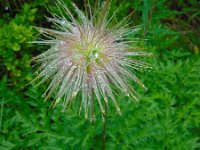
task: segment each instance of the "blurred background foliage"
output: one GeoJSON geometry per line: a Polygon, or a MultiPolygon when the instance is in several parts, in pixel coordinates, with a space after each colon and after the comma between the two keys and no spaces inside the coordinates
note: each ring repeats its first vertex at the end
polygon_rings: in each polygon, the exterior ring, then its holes
{"type": "MultiPolygon", "coordinates": [[[[118,116],[112,107],[109,108],[106,148],[110,150],[181,150],[187,150],[200,149],[200,110],[200,56],[200,2],[197,0],[129,0],[123,1],[117,0],[113,0],[111,8],[111,13],[118,9],[117,16],[113,19],[117,22],[132,12],[130,19],[132,25],[142,25],[142,30],[135,36],[145,39],[140,45],[153,54],[149,61],[153,69],[141,73],[141,79],[148,88],[147,93],[138,88],[140,95],[138,103],[132,103],[123,95],[118,95],[117,99],[122,110],[122,116],[118,116]]],[[[28,84],[34,76],[34,69],[30,61],[32,57],[46,50],[47,46],[34,45],[29,42],[41,37],[34,28],[35,26],[46,27],[51,27],[44,16],[51,16],[45,6],[56,12],[57,11],[53,1],[49,0],[1,0],[0,3],[0,111],[0,150],[16,150],[35,149],[39,150],[86,149],[95,150],[101,148],[101,141],[102,123],[101,119],[98,115],[96,121],[93,125],[81,116],[79,116],[73,108],[67,112],[62,113],[60,106],[50,110],[51,101],[44,103],[41,96],[46,86],[44,85],[38,88],[28,84]]],[[[80,0],[74,1],[83,11],[85,2],[80,0]]],[[[90,1],[91,5],[94,6],[96,2],[90,1]]],[[[70,2],[65,0],[66,4],[70,2]]]]}

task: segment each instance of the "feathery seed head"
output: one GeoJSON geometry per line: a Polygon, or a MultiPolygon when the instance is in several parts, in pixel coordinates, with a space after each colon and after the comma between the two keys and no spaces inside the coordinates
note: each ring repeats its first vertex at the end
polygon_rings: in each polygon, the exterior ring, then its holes
{"type": "Polygon", "coordinates": [[[49,38],[49,40],[37,41],[34,43],[50,44],[50,49],[40,55],[35,57],[33,60],[40,64],[41,64],[38,70],[39,73],[33,81],[39,80],[38,85],[50,80],[50,83],[44,94],[46,100],[50,98],[55,93],[55,100],[54,105],[61,101],[63,102],[63,110],[65,110],[77,96],[78,94],[81,95],[81,99],[77,99],[80,103],[80,111],[84,110],[86,119],[90,113],[91,120],[94,120],[94,103],[98,102],[102,114],[106,113],[102,104],[104,103],[108,104],[111,100],[115,106],[117,111],[120,113],[120,109],[116,101],[114,94],[114,89],[110,86],[112,85],[127,96],[130,96],[130,99],[136,100],[134,89],[128,84],[128,80],[132,80],[144,87],[144,86],[130,69],[138,69],[145,66],[143,62],[133,59],[132,56],[142,56],[146,54],[137,50],[136,46],[128,44],[135,41],[127,38],[127,35],[135,32],[137,28],[130,29],[123,24],[125,19],[113,26],[109,26],[114,14],[109,20],[108,17],[109,3],[104,4],[108,7],[103,7],[99,8],[100,13],[96,12],[92,15],[90,6],[88,11],[89,15],[85,15],[82,11],[78,9],[76,5],[72,4],[73,7],[77,16],[76,19],[61,0],[57,4],[60,11],[60,16],[52,14],[54,18],[48,18],[48,20],[55,24],[59,30],[48,29],[44,28],[39,28],[39,31],[45,36],[49,38]],[[67,14],[63,14],[64,11],[67,14]]]}

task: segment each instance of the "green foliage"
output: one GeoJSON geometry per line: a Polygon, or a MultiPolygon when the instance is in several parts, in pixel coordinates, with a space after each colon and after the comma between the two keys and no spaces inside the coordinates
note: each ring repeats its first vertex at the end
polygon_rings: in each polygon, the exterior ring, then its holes
{"type": "MultiPolygon", "coordinates": [[[[197,25],[200,23],[198,0],[186,1],[168,1],[164,0],[156,1],[152,0],[134,1],[128,0],[121,5],[115,18],[116,21],[127,15],[132,11],[134,12],[130,19],[135,25],[142,24],[144,28],[138,36],[147,39],[142,45],[154,55],[148,59],[153,69],[141,73],[141,78],[146,86],[148,87],[148,91],[136,90],[141,94],[137,103],[130,102],[124,95],[119,95],[117,99],[122,110],[122,116],[119,116],[115,111],[114,107],[109,107],[108,117],[106,147],[110,150],[120,149],[125,150],[133,149],[144,150],[158,150],[162,149],[175,150],[193,150],[200,148],[199,140],[200,126],[200,113],[199,108],[200,104],[199,100],[200,94],[200,71],[199,67],[200,61],[199,54],[200,40],[199,38],[200,30],[197,25]]],[[[15,1],[16,5],[6,2],[5,5],[15,9],[10,10],[1,13],[0,26],[0,63],[1,67],[0,96],[0,150],[28,149],[55,150],[70,149],[101,149],[102,141],[102,123],[100,114],[96,118],[96,122],[93,124],[83,119],[73,108],[67,112],[61,112],[61,105],[50,110],[51,102],[44,102],[41,96],[44,91],[45,87],[36,88],[26,84],[33,78],[30,62],[32,56],[42,52],[47,47],[43,47],[29,43],[37,37],[34,26],[49,26],[46,21],[43,15],[49,16],[45,9],[44,4],[48,4],[56,12],[55,6],[48,1],[35,0],[20,5],[15,1]]],[[[119,6],[122,1],[113,1],[111,12],[115,11],[119,6]]],[[[83,2],[76,1],[81,7],[83,2]]]]}
{"type": "Polygon", "coordinates": [[[31,79],[30,73],[31,69],[30,65],[31,53],[31,46],[32,46],[29,42],[33,40],[34,38],[33,23],[37,9],[36,8],[32,9],[28,4],[24,4],[20,13],[15,15],[14,19],[10,20],[2,20],[3,24],[1,28],[0,29],[0,40],[1,38],[0,47],[0,52],[2,59],[7,71],[6,71],[9,75],[11,80],[9,81],[17,88],[22,89],[26,81],[31,79]]]}

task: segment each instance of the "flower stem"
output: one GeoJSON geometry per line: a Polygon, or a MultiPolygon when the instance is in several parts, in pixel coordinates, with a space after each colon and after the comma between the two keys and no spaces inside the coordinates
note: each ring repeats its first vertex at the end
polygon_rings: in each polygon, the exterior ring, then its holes
{"type": "Polygon", "coordinates": [[[104,118],[103,125],[102,138],[102,150],[105,150],[106,148],[106,135],[107,121],[107,105],[105,102],[105,113],[103,115],[103,120],[104,118]]]}

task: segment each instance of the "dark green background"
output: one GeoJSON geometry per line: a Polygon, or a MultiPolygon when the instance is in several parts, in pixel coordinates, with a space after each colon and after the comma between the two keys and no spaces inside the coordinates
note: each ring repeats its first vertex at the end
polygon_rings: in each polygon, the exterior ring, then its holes
{"type": "MultiPolygon", "coordinates": [[[[122,111],[122,116],[119,116],[111,104],[109,110],[107,136],[106,146],[108,150],[184,150],[200,149],[199,139],[200,131],[200,101],[200,53],[200,3],[196,0],[129,0],[123,1],[117,0],[113,0],[111,7],[111,12],[113,12],[120,6],[119,11],[114,19],[117,22],[132,12],[134,12],[130,19],[132,25],[142,25],[142,29],[137,36],[146,40],[139,45],[154,55],[146,60],[151,64],[153,69],[141,72],[139,77],[149,89],[145,92],[141,89],[136,89],[140,94],[138,103],[132,103],[122,94],[117,96],[117,100],[122,111]]],[[[36,88],[32,85],[26,85],[33,79],[36,68],[32,67],[31,58],[45,51],[49,47],[28,43],[31,41],[36,40],[41,37],[38,32],[34,29],[35,26],[44,27],[51,27],[50,23],[46,22],[45,16],[50,16],[45,5],[54,12],[58,12],[52,0],[1,0],[0,3],[0,109],[0,150],[57,150],[68,149],[83,150],[88,149],[93,150],[100,149],[102,141],[101,137],[102,125],[100,114],[97,113],[96,121],[93,125],[81,116],[78,115],[76,109],[72,109],[67,112],[62,113],[59,105],[53,109],[49,109],[51,101],[44,103],[41,95],[45,91],[46,85],[36,88]]],[[[83,11],[84,1],[76,0],[75,2],[83,11]]],[[[95,2],[91,1],[91,6],[95,6],[95,2]]]]}

